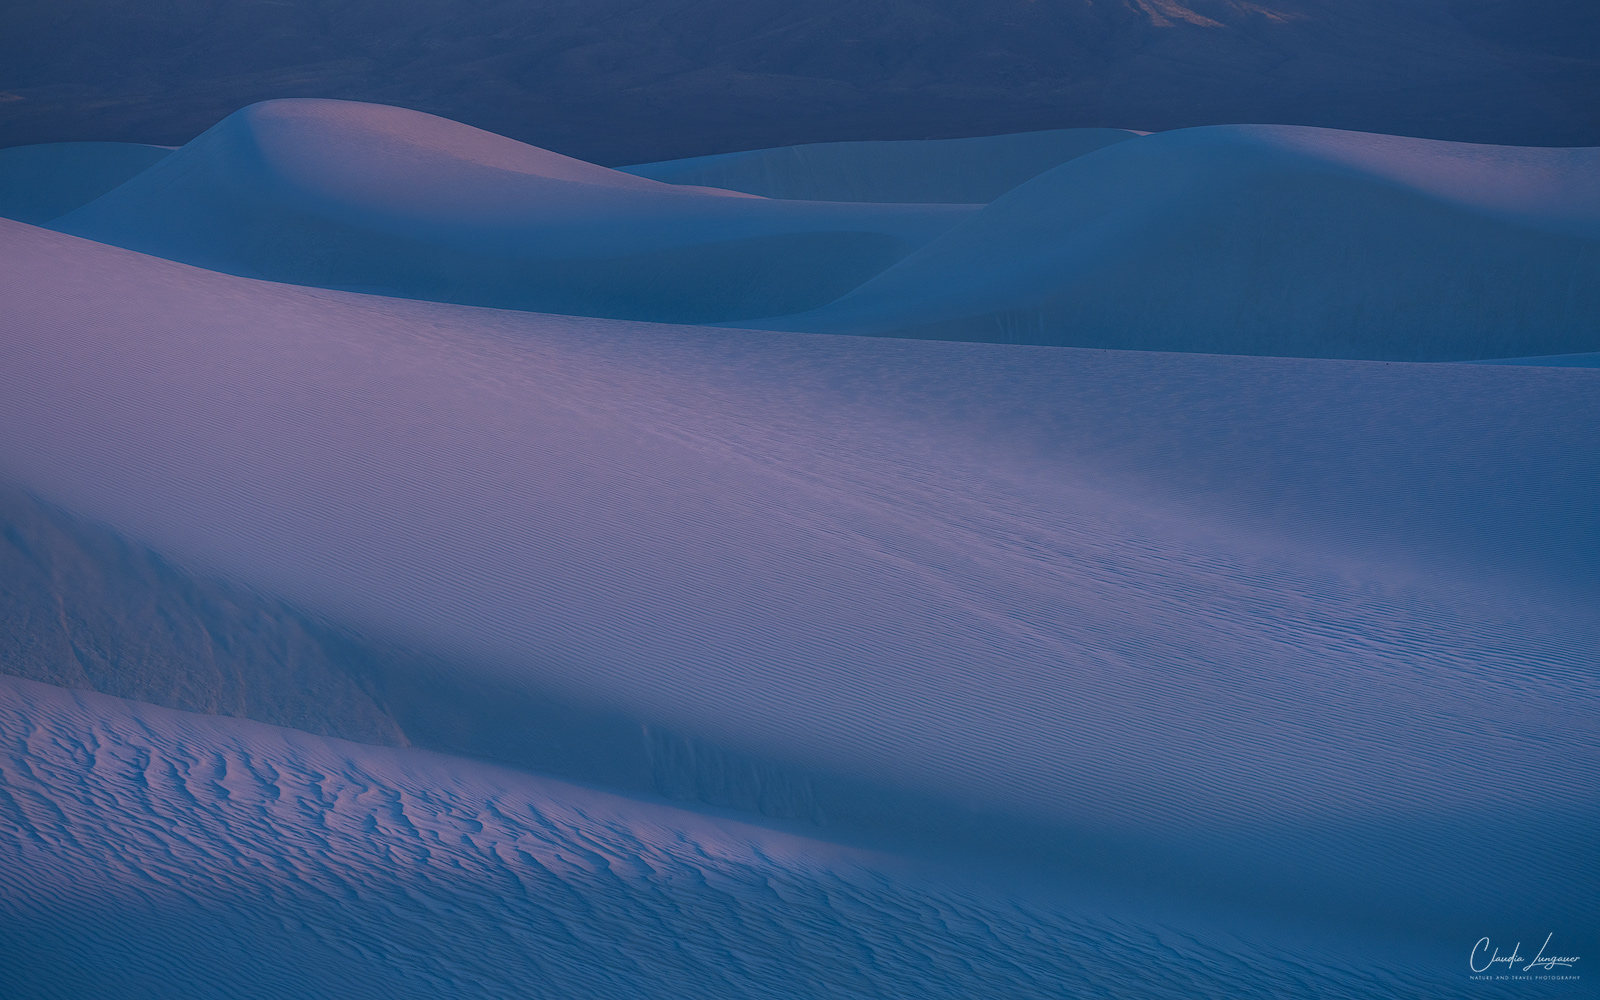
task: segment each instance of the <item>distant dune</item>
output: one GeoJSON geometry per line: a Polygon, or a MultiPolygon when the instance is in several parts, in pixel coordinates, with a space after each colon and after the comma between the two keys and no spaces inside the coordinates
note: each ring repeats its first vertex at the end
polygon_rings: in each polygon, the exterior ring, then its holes
{"type": "MultiPolygon", "coordinates": [[[[349,102],[300,100],[252,105],[103,196],[48,223],[56,230],[236,275],[448,302],[597,317],[846,334],[1083,347],[1380,360],[1449,361],[1577,353],[1600,350],[1600,149],[1484,146],[1290,126],[1215,126],[1142,136],[1110,131],[1038,133],[943,142],[887,142],[779,149],[615,171],[412,110],[349,102]],[[994,200],[989,204],[892,204],[910,198],[994,200]],[[814,200],[849,194],[866,202],[814,200]]],[[[35,196],[17,192],[12,199],[57,198],[54,178],[35,196]]],[[[106,150],[72,153],[87,164],[106,150]]]]}
{"type": "Polygon", "coordinates": [[[1163,133],[1101,149],[1040,175],[837,302],[805,315],[760,324],[768,328],[977,341],[1219,353],[1437,361],[1600,350],[1600,149],[1545,149],[1481,146],[1283,126],[1220,126],[1163,133]]]}
{"type": "Polygon", "coordinates": [[[671,322],[710,322],[769,316],[821,305],[842,295],[970,214],[970,207],[873,205],[773,201],[723,190],[670,185],[600,167],[419,112],[368,104],[311,100],[270,102],[241,110],[152,169],[50,225],[70,233],[226,272],[267,279],[489,306],[671,322]]]}

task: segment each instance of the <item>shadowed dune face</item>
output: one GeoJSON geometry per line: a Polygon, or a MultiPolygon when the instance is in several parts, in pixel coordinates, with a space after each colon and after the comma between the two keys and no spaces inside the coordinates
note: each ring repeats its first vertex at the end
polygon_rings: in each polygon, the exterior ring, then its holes
{"type": "Polygon", "coordinates": [[[810,314],[762,322],[765,328],[976,341],[1237,354],[1440,361],[1592,351],[1600,342],[1600,149],[1541,149],[1481,146],[1283,126],[1222,126],[1157,134],[1087,154],[1030,181],[839,301],[810,314]]]}
{"type": "Polygon", "coordinates": [[[111,532],[91,529],[13,489],[0,490],[0,672],[75,689],[86,689],[192,712],[251,718],[308,732],[385,745],[405,745],[402,729],[362,687],[363,676],[321,627],[277,602],[242,588],[197,578],[111,532]]]}
{"type": "Polygon", "coordinates": [[[1116,0],[891,0],[875,3],[772,0],[416,0],[403,4],[345,0],[242,4],[200,0],[63,0],[0,7],[0,145],[90,139],[183,143],[247,103],[279,97],[328,97],[408,105],[599,162],[617,164],[822,141],[943,137],[1081,126],[1163,129],[1229,122],[1282,122],[1486,142],[1556,145],[1600,142],[1600,23],[1589,0],[1116,0]]]}
{"type": "Polygon", "coordinates": [[[37,225],[58,217],[97,198],[168,156],[170,149],[133,143],[81,142],[16,147],[0,150],[0,217],[37,225]]]}

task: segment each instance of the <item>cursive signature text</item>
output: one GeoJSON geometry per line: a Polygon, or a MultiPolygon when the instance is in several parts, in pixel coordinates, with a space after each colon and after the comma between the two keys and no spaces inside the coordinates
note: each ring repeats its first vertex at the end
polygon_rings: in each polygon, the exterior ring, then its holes
{"type": "MultiPolygon", "coordinates": [[[[1475,973],[1486,973],[1496,964],[1505,964],[1509,970],[1522,961],[1519,941],[1509,955],[1501,956],[1498,948],[1491,949],[1491,939],[1486,936],[1477,942],[1469,955],[1469,968],[1475,973]]],[[[1538,955],[1522,968],[1523,973],[1538,967],[1548,972],[1558,967],[1569,968],[1581,959],[1577,956],[1561,956],[1544,954],[1554,936],[1552,931],[1540,949],[1538,955]]]]}

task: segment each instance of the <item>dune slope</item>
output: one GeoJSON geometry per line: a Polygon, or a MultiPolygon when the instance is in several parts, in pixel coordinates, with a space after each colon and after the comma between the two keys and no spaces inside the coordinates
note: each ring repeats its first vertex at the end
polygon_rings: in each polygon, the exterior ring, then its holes
{"type": "Polygon", "coordinates": [[[872,141],[813,144],[697,157],[620,168],[623,172],[671,183],[702,185],[735,190],[771,198],[858,202],[942,203],[987,203],[1036,175],[1085,153],[1136,137],[1139,133],[1118,129],[1067,129],[1039,132],[944,140],[872,141]]]}
{"type": "MultiPolygon", "coordinates": [[[[1065,350],[737,332],[557,318],[298,288],[222,275],[7,222],[0,292],[14,304],[0,373],[0,474],[191,566],[223,574],[375,638],[415,644],[467,678],[633,720],[632,738],[656,725],[744,758],[684,753],[679,763],[711,784],[730,760],[760,760],[804,820],[913,840],[920,825],[1108,880],[1449,939],[1487,920],[1581,920],[1598,865],[1595,648],[1600,639],[1594,369],[1380,363],[1065,350]]],[[[431,702],[442,717],[462,707],[441,673],[431,702]]]]}
{"type": "Polygon", "coordinates": [[[1090,153],[1037,177],[847,296],[810,314],[761,323],[767,328],[980,341],[1265,355],[1439,361],[1591,351],[1600,341],[1600,149],[1545,149],[1480,146],[1281,126],[1222,126],[1163,133],[1090,153]]]}
{"type": "Polygon", "coordinates": [[[1494,359],[1483,363],[1565,367],[1600,367],[1600,353],[1585,353],[1536,357],[1494,359]]]}
{"type": "Polygon", "coordinates": [[[365,687],[366,674],[348,646],[335,642],[317,622],[246,588],[194,576],[113,533],[67,516],[14,489],[0,490],[0,672],[66,687],[96,691],[188,711],[242,717],[375,744],[405,745],[403,728],[365,687]]]}
{"type": "Polygon", "coordinates": [[[236,113],[133,181],[51,224],[62,231],[226,272],[300,284],[361,288],[401,296],[555,312],[685,322],[761,317],[829,302],[947,228],[971,210],[957,206],[860,206],[769,201],[731,192],[664,184],[599,167],[418,112],[346,101],[270,101],[236,113]]]}

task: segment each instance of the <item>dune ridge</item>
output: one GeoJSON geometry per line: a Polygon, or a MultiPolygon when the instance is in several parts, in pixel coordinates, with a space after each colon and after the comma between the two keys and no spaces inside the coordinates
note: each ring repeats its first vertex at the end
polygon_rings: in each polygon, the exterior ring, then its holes
{"type": "Polygon", "coordinates": [[[587,163],[419,112],[349,101],[267,101],[234,114],[153,168],[51,224],[57,230],[221,271],[272,280],[500,307],[674,322],[697,322],[765,316],[831,301],[971,212],[964,206],[861,206],[771,201],[735,192],[664,184],[587,163]]]}

